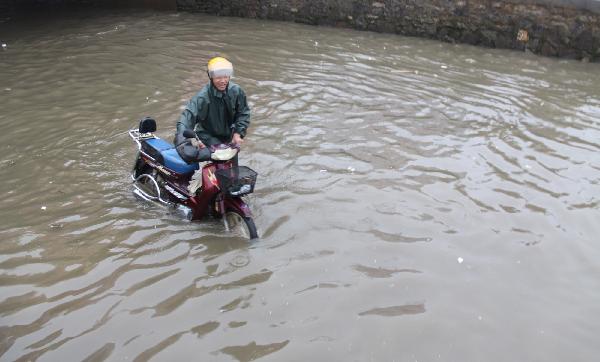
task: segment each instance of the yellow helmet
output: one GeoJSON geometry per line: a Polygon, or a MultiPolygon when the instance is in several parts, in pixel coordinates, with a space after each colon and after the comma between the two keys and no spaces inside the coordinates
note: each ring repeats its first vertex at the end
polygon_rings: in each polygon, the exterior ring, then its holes
{"type": "Polygon", "coordinates": [[[222,57],[214,57],[208,61],[207,68],[209,78],[224,76],[233,76],[233,67],[231,62],[226,59],[222,57]]]}

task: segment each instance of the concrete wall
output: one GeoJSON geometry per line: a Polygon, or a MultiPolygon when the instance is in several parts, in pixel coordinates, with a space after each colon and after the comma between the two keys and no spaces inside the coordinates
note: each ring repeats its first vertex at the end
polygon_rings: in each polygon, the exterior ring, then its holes
{"type": "Polygon", "coordinates": [[[526,49],[539,54],[595,61],[600,61],[600,0],[400,0],[199,0],[177,0],[178,9],[220,15],[293,21],[306,24],[335,26],[432,38],[450,42],[458,42],[497,48],[526,49]]]}
{"type": "Polygon", "coordinates": [[[335,26],[432,38],[450,42],[458,42],[497,48],[527,49],[538,54],[596,61],[600,61],[600,0],[0,0],[0,21],[6,15],[19,9],[28,11],[33,8],[58,9],[74,7],[140,7],[158,9],[175,9],[219,15],[293,21],[306,24],[335,26]]]}

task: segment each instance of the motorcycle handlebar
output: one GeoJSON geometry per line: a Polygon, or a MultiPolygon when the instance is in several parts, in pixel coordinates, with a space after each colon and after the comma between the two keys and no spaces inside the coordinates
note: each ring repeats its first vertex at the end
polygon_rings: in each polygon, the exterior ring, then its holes
{"type": "Polygon", "coordinates": [[[183,131],[183,136],[186,138],[197,138],[197,136],[195,132],[191,130],[187,129],[183,131]]]}

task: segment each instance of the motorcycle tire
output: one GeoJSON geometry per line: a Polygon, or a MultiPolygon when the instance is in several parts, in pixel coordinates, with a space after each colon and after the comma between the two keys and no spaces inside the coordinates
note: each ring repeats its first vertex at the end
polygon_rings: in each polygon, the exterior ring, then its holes
{"type": "Polygon", "coordinates": [[[251,240],[258,238],[257,230],[254,222],[252,218],[243,216],[238,211],[229,210],[225,213],[224,217],[230,230],[234,233],[242,236],[251,240]]]}

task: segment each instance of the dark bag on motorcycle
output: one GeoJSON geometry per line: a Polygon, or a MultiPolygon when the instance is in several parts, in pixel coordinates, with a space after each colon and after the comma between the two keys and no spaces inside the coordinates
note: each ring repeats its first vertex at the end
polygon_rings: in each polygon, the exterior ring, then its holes
{"type": "Polygon", "coordinates": [[[193,138],[186,138],[181,134],[176,134],[175,141],[176,149],[181,158],[188,164],[196,162],[200,162],[210,160],[210,150],[206,147],[201,149],[194,144],[196,140],[193,138]]]}

